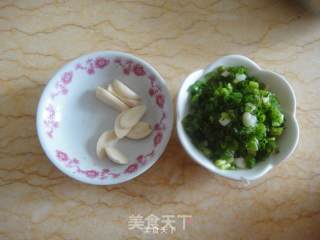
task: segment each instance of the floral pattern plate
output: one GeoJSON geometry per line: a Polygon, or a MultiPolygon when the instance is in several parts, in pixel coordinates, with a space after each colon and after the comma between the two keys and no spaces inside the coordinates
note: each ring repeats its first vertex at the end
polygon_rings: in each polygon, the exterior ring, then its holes
{"type": "Polygon", "coordinates": [[[173,122],[173,117],[171,97],[164,81],[158,72],[148,63],[132,55],[120,52],[104,51],[89,54],[78,58],[62,67],[49,82],[44,90],[39,103],[37,113],[37,129],[40,142],[46,154],[55,166],[67,175],[75,179],[85,183],[100,185],[110,185],[127,181],[141,174],[151,167],[159,158],[165,149],[171,134],[173,122]],[[151,135],[145,139],[139,140],[121,139],[117,146],[129,159],[129,164],[124,166],[118,165],[107,159],[101,160],[97,158],[95,149],[98,138],[105,131],[113,128],[114,120],[119,113],[95,98],[95,90],[96,86],[107,86],[114,78],[122,81],[141,96],[143,102],[148,108],[143,120],[150,123],[154,127],[151,135]]]}

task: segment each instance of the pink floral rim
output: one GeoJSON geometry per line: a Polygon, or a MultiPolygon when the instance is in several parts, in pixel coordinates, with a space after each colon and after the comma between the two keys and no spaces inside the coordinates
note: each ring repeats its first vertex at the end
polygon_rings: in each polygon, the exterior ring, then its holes
{"type": "Polygon", "coordinates": [[[68,95],[69,90],[68,86],[74,81],[74,73],[77,71],[85,71],[89,75],[95,74],[96,72],[109,66],[113,63],[117,65],[125,75],[135,74],[135,76],[147,78],[149,81],[150,85],[148,93],[151,98],[153,98],[156,104],[161,111],[161,117],[158,122],[154,125],[153,140],[153,147],[148,153],[142,154],[136,157],[136,161],[120,172],[116,173],[107,168],[100,170],[88,169],[90,170],[85,170],[80,167],[81,162],[64,151],[60,149],[56,149],[56,157],[63,165],[65,167],[73,170],[73,173],[81,174],[88,178],[103,180],[109,178],[117,178],[124,174],[131,174],[137,171],[142,166],[146,164],[154,155],[158,146],[159,146],[162,141],[164,132],[166,129],[167,114],[164,110],[165,98],[162,92],[162,88],[156,83],[156,78],[153,74],[149,74],[145,68],[140,64],[128,59],[118,58],[112,59],[108,59],[104,57],[98,57],[94,59],[90,58],[85,61],[85,63],[77,63],[74,70],[69,71],[62,73],[60,79],[55,85],[55,90],[50,94],[52,102],[51,102],[45,107],[46,115],[43,122],[46,129],[46,133],[49,138],[53,140],[55,130],[60,126],[56,116],[56,110],[54,106],[55,98],[68,95]]]}

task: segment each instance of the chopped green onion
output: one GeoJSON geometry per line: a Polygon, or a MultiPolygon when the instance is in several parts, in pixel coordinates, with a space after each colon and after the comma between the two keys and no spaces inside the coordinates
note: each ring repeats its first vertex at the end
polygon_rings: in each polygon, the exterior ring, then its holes
{"type": "Polygon", "coordinates": [[[215,71],[209,72],[189,87],[189,112],[183,120],[183,127],[195,146],[220,169],[229,170],[247,168],[251,168],[261,161],[265,159],[271,154],[279,152],[277,144],[277,139],[282,135],[285,128],[285,118],[278,101],[275,95],[267,89],[267,86],[259,81],[256,77],[250,75],[247,68],[241,66],[229,67],[221,66],[215,71]]]}

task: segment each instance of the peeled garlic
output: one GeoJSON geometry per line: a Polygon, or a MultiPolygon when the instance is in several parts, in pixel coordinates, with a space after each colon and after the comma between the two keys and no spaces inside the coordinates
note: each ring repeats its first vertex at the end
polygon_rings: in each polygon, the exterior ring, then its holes
{"type": "Polygon", "coordinates": [[[121,127],[120,122],[120,120],[122,116],[125,112],[121,112],[123,113],[120,113],[117,117],[115,121],[114,127],[115,133],[118,138],[122,138],[124,137],[130,132],[131,128],[125,128],[121,127]]]}
{"type": "Polygon", "coordinates": [[[118,95],[114,90],[111,84],[109,84],[107,88],[108,91],[115,96],[119,97],[116,95],[118,95]]]}
{"type": "Polygon", "coordinates": [[[138,122],[131,130],[128,134],[127,137],[131,139],[141,139],[147,137],[152,131],[151,125],[149,123],[143,122],[138,122]]]}
{"type": "Polygon", "coordinates": [[[121,114],[121,116],[119,120],[120,126],[122,128],[131,128],[135,125],[137,124],[144,114],[146,110],[146,108],[144,105],[140,105],[126,111],[121,114]]]}
{"type": "Polygon", "coordinates": [[[116,136],[114,131],[112,130],[110,131],[105,131],[99,138],[96,147],[96,152],[99,158],[102,159],[106,157],[105,150],[105,146],[110,146],[116,142],[117,140],[117,136],[116,136]]]}
{"type": "Polygon", "coordinates": [[[97,142],[96,151],[99,158],[107,157],[114,162],[120,164],[128,164],[128,158],[112,145],[117,142],[117,140],[127,136],[132,139],[142,139],[149,135],[152,131],[151,125],[145,122],[139,122],[146,110],[146,106],[140,105],[140,97],[133,91],[124,84],[118,80],[114,80],[112,84],[109,85],[107,89],[100,87],[96,87],[96,96],[98,99],[121,112],[117,117],[114,123],[114,131],[107,131],[102,134],[97,142]]]}
{"type": "Polygon", "coordinates": [[[121,164],[127,164],[128,162],[128,161],[127,157],[123,154],[117,149],[113,147],[109,146],[106,146],[105,149],[105,151],[107,155],[110,159],[111,160],[116,163],[121,164]]]}
{"type": "Polygon", "coordinates": [[[139,104],[139,100],[126,98],[120,95],[116,92],[114,90],[112,86],[113,85],[108,85],[108,88],[107,88],[110,93],[117,97],[126,104],[130,107],[134,107],[138,105],[139,104]]]}
{"type": "Polygon", "coordinates": [[[122,82],[118,80],[114,80],[112,83],[112,86],[115,92],[119,95],[125,98],[139,100],[140,98],[138,94],[137,94],[123,83],[122,82]]]}
{"type": "Polygon", "coordinates": [[[128,106],[115,96],[113,95],[109,92],[103,88],[101,87],[97,87],[96,90],[96,97],[103,102],[117,110],[122,111],[128,110],[129,108],[128,106]]]}

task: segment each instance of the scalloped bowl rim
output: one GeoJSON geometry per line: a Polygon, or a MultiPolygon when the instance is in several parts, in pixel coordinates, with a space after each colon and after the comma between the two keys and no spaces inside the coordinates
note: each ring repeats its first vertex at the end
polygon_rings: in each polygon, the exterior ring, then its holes
{"type": "Polygon", "coordinates": [[[94,52],[90,52],[75,58],[73,60],[69,61],[62,66],[55,72],[47,83],[45,87],[42,92],[41,96],[38,103],[36,114],[36,125],[37,133],[39,140],[41,146],[44,152],[47,157],[56,168],[71,178],[83,183],[95,185],[111,185],[118,184],[129,181],[135,178],[144,173],[152,167],[159,159],[164,152],[171,137],[173,126],[173,112],[172,99],[166,83],[158,71],[150,64],[144,60],[131,54],[125,52],[117,51],[98,51],[94,52]],[[128,178],[112,182],[95,181],[89,178],[85,178],[79,175],[74,175],[64,167],[59,164],[52,153],[49,149],[50,147],[47,142],[48,141],[45,137],[43,131],[41,111],[43,111],[44,107],[45,101],[48,98],[50,89],[52,89],[55,83],[54,80],[65,70],[72,65],[76,64],[77,61],[86,59],[93,56],[97,55],[99,54],[109,54],[114,56],[116,55],[129,58],[135,60],[142,65],[152,73],[160,84],[164,91],[167,107],[168,108],[167,115],[168,122],[167,126],[166,131],[168,131],[162,141],[158,156],[151,163],[146,165],[143,169],[132,174],[128,175],[128,178]]]}
{"type": "MultiPolygon", "coordinates": [[[[176,122],[177,132],[180,142],[185,150],[193,160],[211,172],[230,179],[247,182],[258,179],[265,175],[267,173],[276,165],[285,160],[292,154],[298,144],[299,136],[299,128],[296,116],[296,98],[293,89],[287,80],[281,75],[271,71],[263,70],[260,66],[250,59],[241,55],[228,55],[218,59],[213,63],[209,65],[204,69],[197,70],[188,75],[181,86],[177,97],[176,108],[177,117],[176,122]],[[278,84],[283,94],[284,92],[287,99],[283,101],[286,103],[286,109],[284,109],[285,116],[290,129],[290,134],[286,136],[292,136],[293,139],[290,139],[290,144],[287,146],[283,144],[286,153],[279,159],[275,160],[276,156],[275,154],[272,155],[267,159],[251,169],[241,170],[222,170],[218,168],[193,145],[189,137],[184,130],[181,122],[188,110],[187,102],[188,96],[187,90],[190,85],[198,80],[198,78],[222,65],[233,66],[238,65],[242,65],[248,68],[250,73],[256,76],[257,74],[264,78],[274,79],[273,84],[278,84]]],[[[275,89],[270,88],[273,93],[275,89]]],[[[285,133],[289,129],[285,129],[285,133]]],[[[281,100],[280,103],[282,105],[281,100]]]]}

